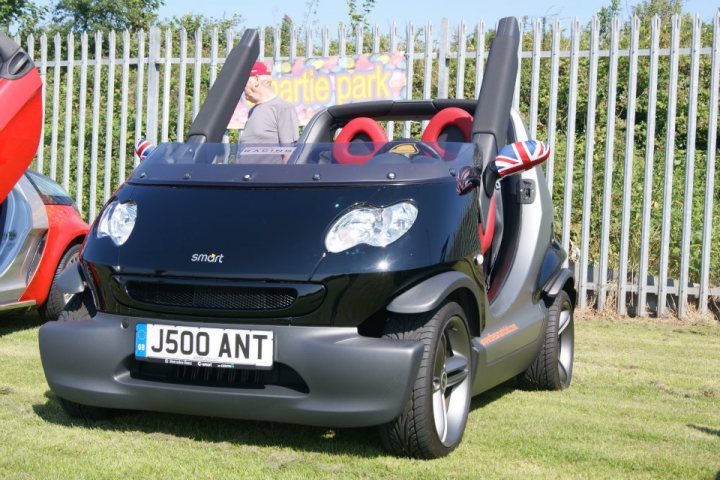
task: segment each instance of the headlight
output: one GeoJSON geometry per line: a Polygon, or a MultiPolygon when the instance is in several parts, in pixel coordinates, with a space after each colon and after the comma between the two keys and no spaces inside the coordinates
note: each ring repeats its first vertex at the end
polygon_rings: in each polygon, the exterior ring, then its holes
{"type": "Polygon", "coordinates": [[[107,206],[103,212],[97,227],[97,234],[98,238],[109,236],[116,245],[119,246],[125,243],[131,234],[135,224],[137,213],[137,205],[133,202],[121,203],[114,201],[107,206]]]}
{"type": "Polygon", "coordinates": [[[385,208],[365,207],[356,208],[346,213],[333,224],[325,239],[325,244],[328,251],[334,253],[338,253],[363,243],[378,247],[384,247],[395,241],[405,234],[412,226],[419,213],[416,206],[408,202],[402,202],[385,208]]]}

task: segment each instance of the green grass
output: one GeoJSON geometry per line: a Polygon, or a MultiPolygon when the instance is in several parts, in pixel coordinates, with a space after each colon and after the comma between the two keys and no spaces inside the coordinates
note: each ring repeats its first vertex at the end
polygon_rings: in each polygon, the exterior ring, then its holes
{"type": "Polygon", "coordinates": [[[506,478],[720,478],[720,327],[651,322],[592,320],[577,321],[575,374],[571,388],[563,392],[524,392],[509,383],[474,398],[465,437],[459,449],[445,459],[426,461],[395,458],[384,453],[374,429],[332,429],[149,413],[134,413],[109,421],[87,423],[67,418],[45,383],[37,348],[38,323],[31,318],[19,319],[0,318],[0,478],[309,478],[317,477],[506,478]]]}

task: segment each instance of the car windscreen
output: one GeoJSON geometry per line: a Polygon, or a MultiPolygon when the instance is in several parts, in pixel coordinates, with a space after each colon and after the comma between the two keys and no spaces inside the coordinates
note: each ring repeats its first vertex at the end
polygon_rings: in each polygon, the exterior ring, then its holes
{"type": "Polygon", "coordinates": [[[381,143],[365,142],[339,143],[310,143],[286,145],[167,143],[159,145],[137,168],[130,179],[132,183],[156,183],[187,184],[205,183],[220,184],[280,184],[373,183],[427,181],[451,178],[463,166],[472,164],[474,147],[471,143],[435,142],[423,142],[411,139],[398,139],[381,143]]]}
{"type": "Polygon", "coordinates": [[[74,202],[67,192],[63,188],[63,187],[51,179],[45,176],[31,170],[26,170],[26,176],[37,191],[45,205],[73,205],[74,202]]]}

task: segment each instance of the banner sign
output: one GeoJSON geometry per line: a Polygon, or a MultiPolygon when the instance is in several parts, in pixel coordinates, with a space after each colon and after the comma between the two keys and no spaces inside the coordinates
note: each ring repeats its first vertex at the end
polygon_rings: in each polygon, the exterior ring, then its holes
{"type": "MultiPolygon", "coordinates": [[[[325,107],[362,101],[383,100],[397,100],[406,98],[406,62],[404,52],[389,54],[367,54],[351,57],[332,56],[325,58],[311,58],[304,60],[297,60],[293,63],[285,61],[275,63],[271,60],[266,63],[273,76],[273,88],[278,96],[294,105],[301,125],[307,124],[314,114],[325,107]]],[[[228,129],[240,129],[244,127],[251,105],[243,95],[229,123],[228,129]]]]}

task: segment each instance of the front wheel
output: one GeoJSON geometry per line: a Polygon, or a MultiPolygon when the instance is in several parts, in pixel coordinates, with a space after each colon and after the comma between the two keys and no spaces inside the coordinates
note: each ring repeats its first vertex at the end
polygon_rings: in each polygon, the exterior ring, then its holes
{"type": "Polygon", "coordinates": [[[86,289],[79,293],[72,295],[62,311],[58,317],[58,321],[63,322],[69,322],[90,320],[96,313],[96,309],[92,295],[89,289],[86,289]]]}
{"type": "Polygon", "coordinates": [[[470,336],[465,313],[457,303],[448,302],[432,312],[420,315],[390,317],[383,333],[385,338],[421,341],[424,345],[424,352],[412,393],[401,415],[393,421],[380,427],[380,434],[386,448],[395,455],[422,458],[437,458],[447,455],[458,446],[463,436],[467,422],[471,396],[471,353],[470,336]]]}

